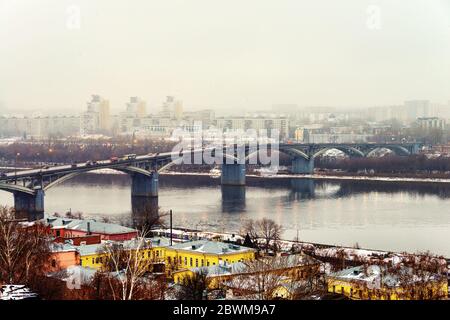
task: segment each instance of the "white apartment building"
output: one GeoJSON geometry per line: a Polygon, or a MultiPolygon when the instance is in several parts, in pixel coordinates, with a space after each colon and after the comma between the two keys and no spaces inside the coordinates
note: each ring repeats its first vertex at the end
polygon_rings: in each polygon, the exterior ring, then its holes
{"type": "Polygon", "coordinates": [[[80,116],[36,116],[34,117],[0,117],[0,136],[17,136],[38,138],[46,138],[50,136],[65,136],[77,134],[79,132],[80,124],[80,116]]]}
{"type": "Polygon", "coordinates": [[[80,134],[82,135],[99,133],[100,132],[107,132],[111,130],[111,119],[109,101],[104,99],[98,95],[92,95],[91,101],[87,102],[87,110],[81,114],[80,129],[80,134]]]}
{"type": "Polygon", "coordinates": [[[249,130],[249,129],[258,131],[263,129],[268,131],[268,135],[270,135],[270,130],[275,129],[280,132],[280,138],[283,139],[288,137],[289,129],[289,119],[286,117],[272,117],[254,116],[252,117],[225,117],[217,118],[215,122],[217,127],[225,131],[249,130]]]}
{"type": "Polygon", "coordinates": [[[422,117],[417,119],[417,122],[419,126],[423,129],[427,130],[434,129],[444,130],[446,127],[446,123],[445,119],[440,118],[436,117],[422,117]]]}

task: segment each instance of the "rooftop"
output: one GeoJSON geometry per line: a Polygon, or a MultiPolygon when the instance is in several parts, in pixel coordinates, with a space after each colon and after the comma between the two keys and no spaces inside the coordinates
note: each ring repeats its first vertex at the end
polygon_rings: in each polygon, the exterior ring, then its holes
{"type": "Polygon", "coordinates": [[[58,243],[52,242],[50,245],[50,251],[55,253],[58,252],[66,252],[75,251],[78,249],[71,244],[65,243],[58,243]]]}
{"type": "Polygon", "coordinates": [[[345,281],[359,281],[373,283],[376,281],[381,281],[381,284],[388,287],[396,287],[400,286],[402,281],[417,282],[424,280],[432,281],[439,280],[439,275],[430,273],[425,271],[414,272],[412,268],[406,267],[402,267],[395,272],[389,270],[384,266],[373,265],[366,268],[363,266],[359,266],[346,269],[330,274],[329,277],[345,281]]]}
{"type": "Polygon", "coordinates": [[[127,233],[136,232],[136,230],[131,228],[125,227],[117,224],[98,222],[96,220],[90,219],[83,220],[66,218],[54,217],[49,217],[44,219],[44,223],[48,224],[53,228],[63,228],[73,230],[78,230],[87,232],[89,228],[92,233],[111,234],[122,234],[127,233]]]}
{"type": "Polygon", "coordinates": [[[176,244],[171,247],[177,250],[182,250],[200,253],[212,254],[223,255],[236,253],[240,253],[250,251],[254,251],[254,249],[228,243],[206,240],[195,240],[197,241],[192,241],[176,244]]]}
{"type": "MultiPolygon", "coordinates": [[[[319,261],[307,255],[303,254],[295,254],[293,255],[277,257],[269,257],[259,259],[261,260],[267,259],[272,267],[273,264],[273,271],[281,269],[292,268],[298,266],[315,264],[319,264],[319,261]]],[[[207,271],[208,276],[219,276],[246,273],[247,268],[247,264],[244,262],[238,262],[229,264],[225,263],[221,263],[218,265],[214,265],[207,267],[200,267],[189,269],[194,272],[207,271]]]]}

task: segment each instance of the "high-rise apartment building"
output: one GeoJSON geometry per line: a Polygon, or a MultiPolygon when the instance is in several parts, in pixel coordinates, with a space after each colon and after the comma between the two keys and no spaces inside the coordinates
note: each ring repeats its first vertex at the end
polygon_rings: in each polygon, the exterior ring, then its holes
{"type": "Polygon", "coordinates": [[[92,134],[102,132],[108,132],[111,128],[111,118],[109,101],[104,99],[98,95],[92,95],[91,101],[87,102],[87,111],[82,114],[80,124],[80,130],[81,134],[92,134]]]}
{"type": "Polygon", "coordinates": [[[146,102],[140,98],[135,96],[136,97],[130,97],[130,101],[126,104],[126,112],[131,115],[135,115],[136,117],[141,118],[145,117],[147,114],[146,106],[146,102]]]}
{"type": "Polygon", "coordinates": [[[180,121],[183,117],[183,105],[182,101],[178,100],[177,99],[176,101],[174,96],[168,96],[167,95],[166,100],[163,104],[162,109],[160,116],[180,121]]]}

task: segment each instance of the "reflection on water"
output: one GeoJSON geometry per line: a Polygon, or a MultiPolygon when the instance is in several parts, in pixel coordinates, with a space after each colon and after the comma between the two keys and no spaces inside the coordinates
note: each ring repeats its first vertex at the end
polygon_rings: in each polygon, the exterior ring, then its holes
{"type": "Polygon", "coordinates": [[[158,201],[159,197],[145,197],[133,196],[131,202],[131,207],[132,213],[131,218],[132,226],[137,227],[135,228],[142,229],[145,225],[149,226],[153,225],[158,218],[159,214],[159,210],[158,201]]]}
{"type": "Polygon", "coordinates": [[[222,206],[222,213],[237,213],[245,211],[246,201],[246,186],[221,186],[222,206]]]}
{"type": "MultiPolygon", "coordinates": [[[[159,208],[163,212],[173,209],[174,225],[222,231],[238,231],[246,219],[268,217],[283,225],[285,238],[295,238],[298,229],[301,240],[322,243],[350,245],[357,243],[364,247],[377,249],[419,251],[430,250],[450,257],[449,233],[450,229],[450,186],[435,184],[390,183],[361,181],[326,182],[301,179],[260,179],[247,177],[247,187],[221,187],[218,179],[201,176],[161,176],[159,198],[149,199],[131,199],[130,180],[126,175],[98,175],[90,174],[78,178],[48,191],[46,195],[46,213],[74,211],[83,211],[87,217],[107,217],[112,221],[129,224],[140,224],[153,217],[159,208]]],[[[13,205],[12,195],[0,191],[0,203],[13,205]]]]}

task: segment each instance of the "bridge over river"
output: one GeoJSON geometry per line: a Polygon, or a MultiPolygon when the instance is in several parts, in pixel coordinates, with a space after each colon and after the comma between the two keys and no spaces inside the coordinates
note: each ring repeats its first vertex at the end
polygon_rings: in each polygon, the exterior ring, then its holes
{"type": "Polygon", "coordinates": [[[183,163],[188,159],[205,159],[205,155],[221,160],[221,185],[245,186],[246,164],[252,161],[258,163],[261,156],[261,152],[269,150],[283,153],[288,155],[292,160],[291,172],[295,174],[311,174],[314,170],[314,159],[331,149],[340,150],[350,157],[368,157],[376,154],[377,150],[388,149],[398,155],[405,156],[418,153],[421,145],[416,143],[404,144],[373,144],[369,143],[335,144],[273,144],[264,149],[258,146],[247,145],[192,149],[173,152],[124,157],[98,161],[28,170],[14,171],[0,176],[0,190],[13,193],[16,213],[20,216],[27,216],[30,221],[42,218],[44,213],[44,201],[45,191],[81,174],[101,169],[112,169],[129,174],[132,179],[132,198],[147,198],[158,197],[158,185],[159,173],[174,165],[183,163]]]}

